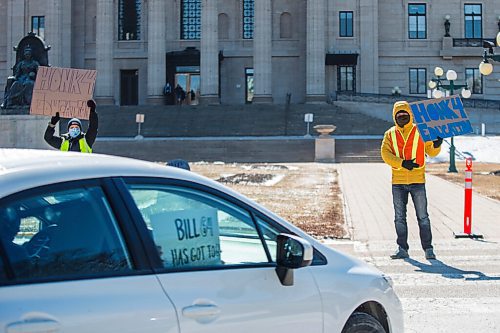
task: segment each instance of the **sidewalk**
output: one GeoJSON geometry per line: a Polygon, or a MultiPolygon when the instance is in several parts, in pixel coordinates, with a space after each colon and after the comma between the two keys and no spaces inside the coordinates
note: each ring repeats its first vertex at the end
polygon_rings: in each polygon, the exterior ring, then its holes
{"type": "Polygon", "coordinates": [[[388,257],[396,248],[391,186],[391,169],[384,164],[367,164],[338,164],[340,183],[346,205],[346,218],[350,227],[351,241],[331,241],[329,245],[366,261],[390,276],[394,282],[394,287],[403,304],[406,333],[439,332],[469,333],[474,332],[500,332],[500,202],[478,195],[473,195],[472,232],[484,235],[484,240],[455,239],[452,232],[463,232],[463,211],[464,191],[462,187],[433,176],[427,175],[426,185],[429,211],[437,260],[425,260],[420,244],[418,229],[414,207],[409,198],[408,218],[410,258],[405,260],[392,260],[388,257]]]}
{"type": "MultiPolygon", "coordinates": [[[[394,215],[392,202],[391,175],[391,168],[384,164],[339,164],[340,182],[347,207],[347,213],[352,229],[352,240],[368,241],[391,240],[395,242],[394,215]]],[[[453,239],[453,232],[463,232],[463,220],[464,188],[439,178],[426,174],[426,186],[429,212],[434,240],[453,239]]],[[[473,194],[473,212],[472,221],[473,233],[484,235],[486,239],[500,237],[500,202],[479,195],[473,194]]],[[[408,214],[409,240],[419,240],[418,226],[412,201],[409,197],[408,214]]]]}

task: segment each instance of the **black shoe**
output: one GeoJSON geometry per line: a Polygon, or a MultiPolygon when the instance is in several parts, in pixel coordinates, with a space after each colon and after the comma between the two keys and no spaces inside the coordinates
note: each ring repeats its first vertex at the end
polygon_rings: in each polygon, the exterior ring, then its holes
{"type": "Polygon", "coordinates": [[[436,259],[436,256],[433,250],[433,248],[429,248],[424,250],[425,252],[425,258],[428,260],[432,259],[436,259]]]}
{"type": "Polygon", "coordinates": [[[398,248],[398,249],[395,253],[390,256],[391,259],[402,259],[409,258],[409,256],[408,251],[402,248],[398,248]]]}

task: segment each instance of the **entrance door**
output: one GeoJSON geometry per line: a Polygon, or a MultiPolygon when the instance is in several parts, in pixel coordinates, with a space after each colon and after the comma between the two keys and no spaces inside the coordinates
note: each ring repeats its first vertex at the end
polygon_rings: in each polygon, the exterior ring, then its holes
{"type": "Polygon", "coordinates": [[[254,92],[254,69],[252,68],[245,68],[245,103],[252,103],[254,92]]]}
{"type": "Polygon", "coordinates": [[[138,105],[138,70],[120,70],[120,105],[138,105]]]}
{"type": "Polygon", "coordinates": [[[193,105],[198,104],[198,100],[200,93],[200,75],[197,73],[176,73],[175,80],[175,86],[179,85],[183,89],[185,93],[185,100],[182,101],[182,104],[193,105]]]}

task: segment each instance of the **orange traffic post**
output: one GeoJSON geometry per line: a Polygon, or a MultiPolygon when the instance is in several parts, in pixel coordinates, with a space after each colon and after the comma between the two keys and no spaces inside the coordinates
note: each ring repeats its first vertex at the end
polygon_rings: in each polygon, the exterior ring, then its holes
{"type": "Polygon", "coordinates": [[[466,158],[465,183],[465,190],[464,213],[464,232],[462,233],[454,234],[456,238],[474,238],[476,239],[484,237],[482,235],[474,234],[472,232],[472,174],[472,158],[466,158]]]}

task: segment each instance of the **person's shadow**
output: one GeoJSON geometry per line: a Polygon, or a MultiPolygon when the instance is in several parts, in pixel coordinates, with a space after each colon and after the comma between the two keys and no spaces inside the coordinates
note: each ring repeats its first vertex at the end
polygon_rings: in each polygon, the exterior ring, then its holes
{"type": "Polygon", "coordinates": [[[489,276],[479,271],[471,271],[459,269],[448,265],[437,259],[429,260],[430,264],[423,263],[411,258],[406,258],[405,261],[418,268],[416,271],[433,274],[441,274],[443,277],[451,279],[464,279],[465,281],[500,280],[500,276],[489,276]]]}

